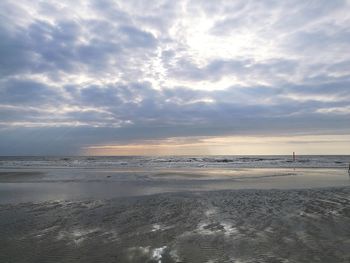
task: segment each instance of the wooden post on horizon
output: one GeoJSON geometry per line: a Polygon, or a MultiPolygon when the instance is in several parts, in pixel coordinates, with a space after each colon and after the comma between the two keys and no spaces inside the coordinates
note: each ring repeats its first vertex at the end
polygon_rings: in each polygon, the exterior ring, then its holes
{"type": "Polygon", "coordinates": [[[296,160],[295,152],[293,152],[293,162],[297,161],[296,160]]]}

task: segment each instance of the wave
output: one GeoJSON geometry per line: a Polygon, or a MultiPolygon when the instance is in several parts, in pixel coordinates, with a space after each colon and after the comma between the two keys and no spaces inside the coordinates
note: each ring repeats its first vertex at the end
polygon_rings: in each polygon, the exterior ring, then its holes
{"type": "Polygon", "coordinates": [[[139,167],[150,168],[190,168],[195,167],[218,168],[263,168],[306,167],[304,168],[313,167],[341,168],[349,166],[350,156],[299,156],[297,160],[293,161],[291,156],[177,156],[155,157],[150,156],[144,157],[140,156],[104,157],[78,156],[50,157],[0,157],[0,168],[18,168],[39,167],[62,168],[68,167],[71,168],[135,168],[139,167]]]}

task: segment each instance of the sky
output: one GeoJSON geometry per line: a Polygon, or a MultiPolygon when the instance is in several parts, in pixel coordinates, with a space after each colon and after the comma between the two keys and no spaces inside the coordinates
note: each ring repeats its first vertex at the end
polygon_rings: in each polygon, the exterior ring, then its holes
{"type": "Polygon", "coordinates": [[[218,0],[214,1],[194,0],[160,0],[156,1],[132,0],[125,1],[103,0],[27,0],[0,0],[0,155],[138,155],[255,154],[290,154],[293,150],[300,154],[350,154],[350,0],[218,0]]]}

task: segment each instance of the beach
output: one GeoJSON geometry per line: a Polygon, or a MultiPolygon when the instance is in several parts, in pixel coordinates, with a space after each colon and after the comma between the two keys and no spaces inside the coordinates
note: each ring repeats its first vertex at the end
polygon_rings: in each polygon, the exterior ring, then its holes
{"type": "Polygon", "coordinates": [[[0,170],[0,262],[7,262],[350,262],[350,189],[349,176],[345,167],[286,167],[282,165],[259,168],[246,167],[232,168],[225,167],[226,162],[221,162],[220,167],[168,167],[169,163],[151,167],[116,167],[89,169],[59,165],[52,166],[40,164],[11,166],[8,161],[0,170]]]}
{"type": "Polygon", "coordinates": [[[22,0],[18,1],[0,0],[0,263],[350,263],[350,0],[263,1],[257,0],[214,1],[164,0],[145,1],[87,0],[22,0]]]}

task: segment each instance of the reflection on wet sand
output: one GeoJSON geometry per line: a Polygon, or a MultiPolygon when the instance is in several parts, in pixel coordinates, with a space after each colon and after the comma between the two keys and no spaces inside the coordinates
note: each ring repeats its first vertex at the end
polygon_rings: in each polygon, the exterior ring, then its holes
{"type": "Polygon", "coordinates": [[[349,262],[350,258],[350,187],[339,188],[290,190],[248,190],[161,194],[141,197],[128,197],[105,200],[75,201],[52,201],[34,204],[30,203],[0,205],[1,218],[0,223],[0,262],[162,262],[328,262],[349,262]]]}
{"type": "Polygon", "coordinates": [[[52,200],[102,199],[127,196],[138,196],[169,192],[230,190],[239,189],[292,189],[326,187],[333,187],[349,185],[349,178],[345,169],[327,169],[323,168],[315,169],[306,168],[292,169],[273,168],[209,169],[163,169],[150,171],[141,169],[137,170],[99,169],[92,170],[84,169],[21,169],[1,170],[0,175],[0,203],[17,202],[36,202],[52,200]]]}

